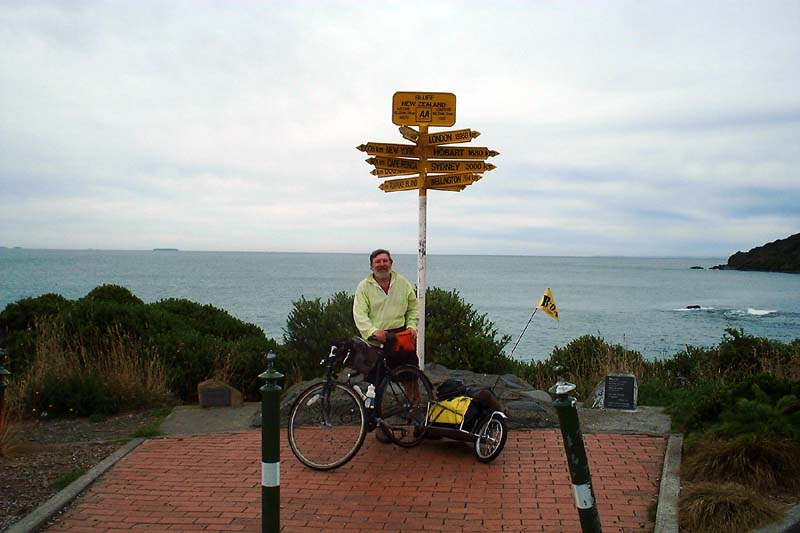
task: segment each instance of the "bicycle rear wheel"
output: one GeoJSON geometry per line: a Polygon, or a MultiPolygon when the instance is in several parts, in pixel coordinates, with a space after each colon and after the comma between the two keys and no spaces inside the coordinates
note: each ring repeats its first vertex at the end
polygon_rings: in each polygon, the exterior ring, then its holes
{"type": "Polygon", "coordinates": [[[385,423],[384,428],[391,441],[401,446],[410,447],[419,443],[424,436],[427,426],[427,416],[428,408],[433,399],[432,385],[423,372],[414,366],[403,365],[395,368],[385,377],[380,386],[376,395],[376,414],[385,423]]]}
{"type": "Polygon", "coordinates": [[[342,466],[354,457],[362,445],[367,431],[365,408],[359,396],[349,386],[334,382],[322,382],[309,387],[296,399],[289,413],[288,432],[289,445],[296,457],[305,465],[315,470],[329,470],[342,466]]]}

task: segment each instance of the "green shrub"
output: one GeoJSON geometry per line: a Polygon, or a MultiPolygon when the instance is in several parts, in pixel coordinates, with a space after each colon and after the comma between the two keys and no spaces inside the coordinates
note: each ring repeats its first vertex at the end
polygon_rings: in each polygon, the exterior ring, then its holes
{"type": "Polygon", "coordinates": [[[758,374],[731,385],[708,382],[689,389],[675,391],[668,411],[672,416],[673,426],[689,435],[687,440],[711,437],[733,438],[748,435],[770,435],[794,439],[800,442],[800,413],[796,408],[800,394],[800,382],[778,378],[767,374],[758,374]]]}
{"type": "Polygon", "coordinates": [[[650,374],[654,374],[639,352],[627,349],[621,346],[607,343],[603,338],[587,335],[574,339],[562,348],[556,346],[547,360],[540,362],[530,362],[516,365],[515,372],[537,388],[546,390],[562,377],[576,385],[576,397],[585,401],[589,399],[597,384],[608,374],[614,372],[626,372],[634,374],[641,382],[650,374]],[[563,369],[559,372],[553,370],[558,366],[563,369]]]}
{"type": "MultiPolygon", "coordinates": [[[[265,351],[278,349],[277,342],[266,337],[259,327],[244,322],[217,308],[181,299],[169,299],[146,305],[126,288],[114,285],[103,285],[73,303],[57,295],[47,295],[34,299],[26,299],[10,305],[0,315],[3,327],[8,328],[9,360],[16,354],[12,370],[18,377],[26,373],[37,351],[63,354],[66,360],[80,353],[79,365],[95,368],[95,362],[107,365],[120,347],[132,362],[124,369],[115,369],[112,373],[124,379],[115,384],[116,397],[120,398],[120,408],[148,404],[149,400],[125,384],[127,370],[136,367],[134,359],[138,357],[149,360],[155,355],[163,363],[169,388],[182,399],[189,401],[196,399],[196,387],[198,383],[222,372],[234,387],[240,388],[247,399],[258,400],[258,375],[266,369],[265,351]],[[37,343],[42,330],[36,321],[45,322],[51,318],[58,320],[58,330],[50,332],[46,343],[37,343]]],[[[42,388],[48,369],[41,368],[36,371],[36,386],[42,388]]],[[[92,390],[99,397],[103,391],[92,389],[91,379],[80,385],[70,382],[72,386],[92,390]]],[[[73,411],[94,410],[92,406],[81,408],[71,405],[73,411]]],[[[36,403],[33,398],[25,397],[21,403],[36,403]]],[[[91,394],[79,396],[87,401],[91,394]]],[[[100,397],[98,405],[105,405],[100,397]]]]}
{"type": "Polygon", "coordinates": [[[278,353],[281,348],[275,340],[265,338],[261,336],[249,336],[233,342],[228,351],[221,361],[217,361],[215,365],[218,371],[216,376],[242,392],[245,398],[256,400],[260,399],[260,387],[266,383],[257,377],[267,369],[266,354],[271,351],[278,353]]]}
{"type": "Polygon", "coordinates": [[[29,367],[35,349],[36,337],[35,323],[38,318],[55,316],[71,305],[69,301],[57,294],[49,293],[33,298],[25,298],[10,304],[0,313],[0,347],[3,347],[3,339],[5,335],[6,361],[2,364],[15,374],[21,374],[29,367]]]}
{"type": "Polygon", "coordinates": [[[425,361],[439,363],[451,368],[469,369],[476,372],[493,373],[504,373],[509,371],[513,366],[510,358],[506,357],[502,350],[512,339],[506,335],[498,337],[497,329],[485,314],[480,314],[468,303],[463,300],[457,291],[446,291],[436,287],[426,290],[426,301],[425,361]]]}
{"type": "Polygon", "coordinates": [[[101,301],[106,301],[113,302],[125,305],[142,305],[143,301],[130,292],[127,288],[116,285],[107,284],[96,287],[85,296],[85,299],[101,301]]]}
{"type": "Polygon", "coordinates": [[[353,319],[352,310],[354,297],[342,291],[336,293],[323,303],[320,298],[309,300],[303,297],[293,303],[293,308],[288,317],[284,335],[284,349],[275,366],[287,375],[288,383],[321,375],[323,368],[318,362],[329,353],[332,343],[348,339],[359,334],[353,319]]]}
{"type": "Polygon", "coordinates": [[[119,405],[112,393],[99,376],[94,373],[88,373],[83,375],[59,376],[50,374],[45,380],[43,390],[37,395],[38,401],[33,407],[39,413],[45,413],[51,417],[71,417],[76,416],[87,417],[94,414],[107,415],[116,414],[119,410],[119,405]]]}

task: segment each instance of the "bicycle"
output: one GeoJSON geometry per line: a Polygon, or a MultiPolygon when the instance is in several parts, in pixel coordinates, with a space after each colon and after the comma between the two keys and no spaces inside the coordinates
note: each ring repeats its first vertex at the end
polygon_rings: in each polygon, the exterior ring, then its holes
{"type": "Polygon", "coordinates": [[[345,464],[357,454],[364,442],[367,433],[380,426],[392,442],[403,447],[415,446],[421,441],[427,428],[427,411],[433,399],[432,385],[423,372],[415,366],[402,365],[389,369],[387,361],[387,353],[383,350],[378,361],[380,375],[386,373],[376,390],[370,383],[365,392],[351,380],[358,372],[348,373],[346,382],[337,381],[336,368],[345,366],[353,351],[352,342],[332,346],[329,355],[319,362],[327,367],[323,381],[311,385],[300,394],[291,407],[288,419],[288,437],[291,450],[304,465],[316,470],[332,470],[345,464]]]}

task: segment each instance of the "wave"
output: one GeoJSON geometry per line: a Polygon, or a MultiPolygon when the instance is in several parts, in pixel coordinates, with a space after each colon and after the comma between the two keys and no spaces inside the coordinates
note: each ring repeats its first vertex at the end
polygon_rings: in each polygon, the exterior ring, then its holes
{"type": "Polygon", "coordinates": [[[777,313],[777,310],[762,310],[750,308],[747,309],[747,314],[751,315],[762,316],[777,313]]]}
{"type": "Polygon", "coordinates": [[[726,316],[733,317],[743,317],[747,316],[756,317],[771,315],[779,312],[773,309],[771,310],[750,308],[738,309],[725,309],[717,310],[715,307],[695,306],[694,305],[681,308],[674,309],[671,311],[680,312],[718,311],[722,313],[726,316]]]}
{"type": "Polygon", "coordinates": [[[766,310],[750,308],[745,309],[735,309],[724,312],[727,316],[765,316],[775,314],[779,312],[776,310],[766,310]]]}

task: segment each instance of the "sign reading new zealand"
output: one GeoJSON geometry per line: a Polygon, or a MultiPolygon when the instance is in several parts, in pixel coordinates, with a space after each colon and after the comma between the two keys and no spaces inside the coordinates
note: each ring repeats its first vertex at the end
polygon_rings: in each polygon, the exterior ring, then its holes
{"type": "Polygon", "coordinates": [[[411,92],[397,92],[393,95],[392,120],[394,124],[402,126],[415,125],[440,126],[447,127],[455,124],[456,102],[456,95],[449,93],[427,92],[423,93],[411,92]]]}

